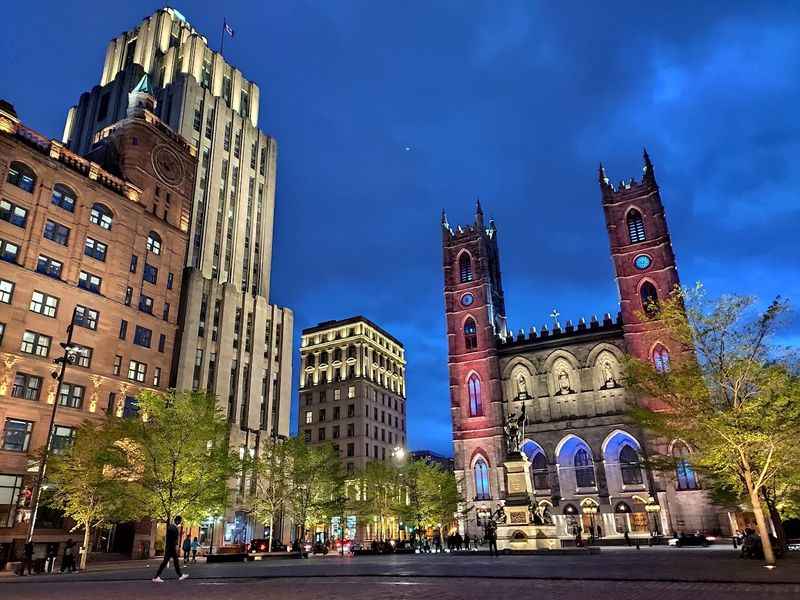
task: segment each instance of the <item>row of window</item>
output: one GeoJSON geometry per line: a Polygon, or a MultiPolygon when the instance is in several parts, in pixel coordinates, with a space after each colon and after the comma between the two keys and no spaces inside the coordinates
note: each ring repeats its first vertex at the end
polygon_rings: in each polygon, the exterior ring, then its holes
{"type": "MultiPolygon", "coordinates": [[[[405,429],[405,421],[384,411],[380,411],[380,420],[377,406],[373,408],[372,416],[374,421],[379,421],[391,427],[393,422],[395,429],[405,429]]],[[[310,410],[304,412],[304,424],[310,424],[314,423],[314,412],[310,410]]],[[[317,422],[321,423],[327,421],[327,410],[323,408],[318,411],[317,422]]],[[[332,416],[333,421],[343,418],[339,406],[333,407],[332,416]]],[[[347,414],[345,418],[351,418],[355,416],[355,404],[349,404],[347,407],[347,414]]],[[[365,417],[370,419],[370,407],[365,405],[365,417]]]]}
{"type": "MultiPolygon", "coordinates": [[[[394,432],[373,426],[372,435],[373,439],[377,441],[379,440],[385,443],[393,444],[395,440],[394,432]]],[[[340,425],[334,425],[331,429],[331,435],[330,439],[334,440],[342,438],[340,425]]],[[[317,441],[322,442],[327,440],[327,427],[319,427],[317,434],[317,441]]],[[[347,423],[346,435],[343,437],[351,438],[355,436],[355,423],[347,423]]],[[[369,424],[365,424],[365,436],[370,438],[370,428],[369,424]]]]}
{"type": "MultiPolygon", "coordinates": [[[[2,442],[2,450],[23,453],[28,451],[30,447],[30,442],[33,430],[34,422],[15,418],[6,418],[4,426],[2,442]]],[[[60,425],[55,425],[53,431],[51,451],[57,454],[62,453],[72,445],[75,437],[76,429],[71,427],[60,425]]]]}

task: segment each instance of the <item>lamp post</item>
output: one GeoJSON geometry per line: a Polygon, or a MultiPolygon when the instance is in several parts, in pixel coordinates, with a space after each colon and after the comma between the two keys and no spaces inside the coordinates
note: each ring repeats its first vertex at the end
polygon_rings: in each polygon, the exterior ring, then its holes
{"type": "Polygon", "coordinates": [[[83,353],[81,348],[73,345],[72,341],[77,307],[74,307],[70,323],[67,327],[67,341],[59,344],[63,349],[63,355],[53,360],[54,363],[60,365],[59,371],[51,374],[57,381],[56,392],[51,413],[46,441],[43,454],[39,464],[31,499],[32,510],[28,528],[27,541],[32,543],[39,508],[41,492],[48,459],[52,449],[53,436],[56,415],[59,404],[59,397],[64,378],[67,365],[75,365],[83,353]]]}
{"type": "Polygon", "coordinates": [[[654,522],[653,529],[651,532],[651,540],[652,542],[653,532],[656,536],[660,535],[660,528],[658,523],[659,519],[659,515],[661,508],[659,504],[654,500],[653,501],[645,505],[645,510],[649,515],[653,515],[654,519],[653,520],[654,522]]]}

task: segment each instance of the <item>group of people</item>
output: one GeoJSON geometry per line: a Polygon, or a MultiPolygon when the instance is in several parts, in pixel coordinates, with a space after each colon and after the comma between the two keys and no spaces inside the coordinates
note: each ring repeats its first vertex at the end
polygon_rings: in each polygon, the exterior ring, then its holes
{"type": "MultiPolygon", "coordinates": [[[[59,572],[62,573],[67,572],[72,573],[78,570],[78,566],[76,560],[76,554],[78,550],[77,544],[70,538],[65,543],[62,555],[59,572]]],[[[34,545],[32,541],[28,541],[23,547],[23,559],[17,573],[23,577],[26,573],[29,575],[34,575],[34,545]]],[[[45,572],[53,572],[58,552],[58,544],[51,544],[48,550],[44,566],[45,572]]],[[[37,572],[41,572],[42,567],[40,565],[37,572]]]]}

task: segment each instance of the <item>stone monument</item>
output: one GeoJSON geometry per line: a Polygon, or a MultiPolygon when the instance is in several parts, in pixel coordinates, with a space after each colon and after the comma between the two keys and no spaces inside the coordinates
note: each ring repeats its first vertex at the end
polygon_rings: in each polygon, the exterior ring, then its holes
{"type": "Polygon", "coordinates": [[[504,463],[506,479],[506,498],[497,522],[497,546],[499,551],[522,551],[559,549],[561,545],[547,507],[532,505],[531,495],[532,489],[529,464],[519,449],[524,435],[525,414],[524,409],[519,416],[508,415],[505,426],[507,454],[504,463]]]}

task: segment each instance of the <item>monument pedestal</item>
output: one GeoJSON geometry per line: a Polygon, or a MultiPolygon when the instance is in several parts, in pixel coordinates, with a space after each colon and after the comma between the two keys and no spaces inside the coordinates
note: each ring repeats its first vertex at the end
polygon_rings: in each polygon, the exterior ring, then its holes
{"type": "Polygon", "coordinates": [[[505,516],[505,522],[497,524],[497,546],[499,551],[507,550],[511,551],[520,550],[553,550],[561,548],[560,540],[556,534],[556,526],[551,524],[535,524],[532,517],[528,468],[527,463],[520,453],[508,455],[504,463],[506,474],[506,485],[507,495],[503,509],[505,516]]]}

